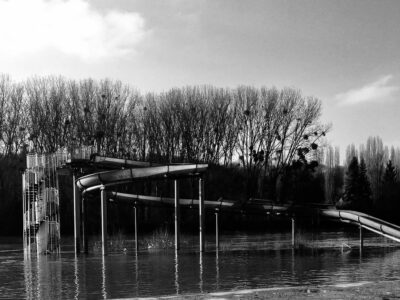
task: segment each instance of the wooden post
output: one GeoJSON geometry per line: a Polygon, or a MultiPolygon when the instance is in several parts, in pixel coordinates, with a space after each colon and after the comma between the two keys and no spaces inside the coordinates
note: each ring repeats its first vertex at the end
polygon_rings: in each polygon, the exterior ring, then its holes
{"type": "Polygon", "coordinates": [[[138,233],[137,216],[137,204],[135,201],[134,212],[134,228],[135,242],[135,246],[136,252],[137,252],[139,248],[138,241],[138,233]]]}
{"type": "Polygon", "coordinates": [[[74,242],[75,254],[80,253],[81,241],[81,195],[79,190],[76,185],[76,176],[77,175],[73,174],[73,195],[74,217],[74,242]]]}
{"type": "Polygon", "coordinates": [[[174,190],[175,210],[175,214],[174,218],[175,228],[175,249],[178,250],[179,250],[180,246],[180,203],[179,186],[179,182],[178,180],[174,180],[174,190]]]}
{"type": "Polygon", "coordinates": [[[199,244],[200,248],[200,252],[204,252],[205,248],[205,228],[204,209],[204,179],[200,177],[199,180],[199,231],[200,239],[199,244]]]}
{"type": "Polygon", "coordinates": [[[103,187],[99,190],[101,190],[101,224],[102,250],[102,254],[105,255],[107,254],[107,198],[106,191],[104,187],[103,187]]]}
{"type": "Polygon", "coordinates": [[[215,222],[216,238],[216,249],[218,252],[219,248],[219,214],[218,209],[216,209],[215,214],[215,222]]]}
{"type": "Polygon", "coordinates": [[[295,220],[294,215],[291,219],[292,223],[292,248],[296,247],[295,246],[295,220]]]}
{"type": "Polygon", "coordinates": [[[87,199],[83,198],[81,204],[83,205],[81,206],[82,216],[81,224],[82,228],[82,238],[84,253],[88,253],[88,245],[87,226],[87,207],[86,203],[87,199]]]}
{"type": "Polygon", "coordinates": [[[364,250],[363,249],[363,238],[364,240],[363,233],[363,229],[361,225],[359,227],[359,232],[360,238],[359,242],[360,246],[360,251],[364,250]]]}

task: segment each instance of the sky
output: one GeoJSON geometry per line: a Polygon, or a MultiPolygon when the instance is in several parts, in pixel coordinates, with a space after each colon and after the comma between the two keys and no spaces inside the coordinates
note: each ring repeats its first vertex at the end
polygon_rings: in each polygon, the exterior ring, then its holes
{"type": "Polygon", "coordinates": [[[143,93],[149,91],[160,92],[170,88],[190,85],[209,84],[220,87],[235,87],[239,85],[293,87],[301,90],[305,96],[313,96],[321,99],[323,106],[322,122],[331,123],[333,127],[326,137],[330,143],[344,150],[347,144],[363,144],[369,136],[380,135],[386,145],[400,146],[400,1],[394,0],[290,0],[251,0],[245,1],[231,0],[47,0],[0,0],[0,73],[6,73],[16,80],[23,80],[34,75],[61,75],[70,79],[96,78],[111,78],[132,85],[143,93]]]}

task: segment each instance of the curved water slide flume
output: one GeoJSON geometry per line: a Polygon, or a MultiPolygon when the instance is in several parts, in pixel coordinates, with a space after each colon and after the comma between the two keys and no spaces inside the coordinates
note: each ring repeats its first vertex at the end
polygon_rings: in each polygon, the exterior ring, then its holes
{"type": "MultiPolygon", "coordinates": [[[[208,164],[184,164],[182,165],[170,165],[139,168],[133,168],[100,172],[87,175],[79,178],[76,183],[83,193],[98,189],[105,187],[134,182],[135,180],[150,179],[177,178],[187,177],[195,175],[199,175],[207,170],[208,164]]],[[[375,217],[360,212],[347,210],[325,209],[320,209],[319,213],[323,216],[339,220],[346,223],[351,223],[391,239],[400,243],[400,226],[395,225],[375,217]]],[[[122,199],[144,201],[148,202],[155,201],[173,203],[173,198],[167,198],[139,195],[134,195],[114,192],[110,192],[111,196],[122,199]]],[[[234,209],[237,206],[231,201],[205,201],[206,206],[217,206],[234,209]]],[[[279,211],[285,211],[290,210],[290,207],[282,207],[264,206],[264,210],[279,211]]],[[[194,199],[180,199],[180,205],[189,205],[198,204],[198,200],[194,199]]]]}
{"type": "Polygon", "coordinates": [[[386,237],[395,241],[400,242],[400,226],[396,225],[372,216],[360,212],[347,210],[340,210],[327,209],[323,210],[320,210],[320,214],[326,217],[338,219],[343,222],[355,224],[360,226],[368,230],[386,237]]]}
{"type": "MultiPolygon", "coordinates": [[[[178,165],[150,166],[143,168],[132,168],[115,170],[99,172],[83,176],[76,180],[76,186],[80,189],[82,194],[94,190],[101,189],[101,194],[100,198],[101,204],[101,225],[102,253],[106,256],[107,250],[107,197],[104,188],[121,184],[130,183],[141,180],[148,179],[164,179],[166,178],[175,180],[181,178],[185,178],[194,176],[199,177],[207,170],[208,164],[180,164],[178,165]]],[[[205,240],[204,239],[204,199],[202,195],[204,191],[204,180],[199,180],[200,187],[199,198],[200,196],[199,207],[199,214],[200,218],[199,222],[200,234],[200,251],[204,251],[205,240]]],[[[78,249],[78,240],[80,240],[75,233],[76,249],[78,249]]],[[[79,228],[76,217],[74,228],[79,228]]],[[[118,165],[118,160],[111,163],[118,165]]],[[[79,207],[75,202],[74,198],[74,207],[79,207]]],[[[175,211],[175,219],[178,220],[177,214],[175,211]]],[[[127,160],[122,167],[125,167],[127,164],[127,160]]],[[[136,248],[138,246],[136,234],[136,248]]],[[[87,248],[87,241],[83,243],[87,248]]],[[[135,209],[135,221],[136,219],[136,207],[135,209]]],[[[176,249],[178,249],[178,243],[176,243],[176,249]]],[[[180,185],[176,182],[176,187],[180,185]]],[[[85,241],[85,237],[82,239],[85,241]]]]}
{"type": "MultiPolygon", "coordinates": [[[[107,194],[114,199],[117,199],[131,201],[156,202],[157,202],[174,205],[175,198],[166,197],[152,196],[132,194],[111,191],[107,194]]],[[[235,204],[233,201],[223,201],[222,199],[216,201],[204,200],[204,205],[209,207],[220,208],[218,209],[227,208],[233,208],[235,204]]],[[[191,199],[179,198],[179,205],[184,206],[192,206],[199,205],[199,199],[191,199]]]]}
{"type": "Polygon", "coordinates": [[[151,167],[141,168],[134,168],[119,170],[114,170],[95,173],[84,176],[77,179],[76,183],[78,187],[83,193],[106,187],[133,182],[136,180],[149,179],[177,178],[184,177],[189,177],[194,175],[198,175],[205,172],[208,168],[208,164],[188,164],[186,165],[171,165],[151,167]]]}

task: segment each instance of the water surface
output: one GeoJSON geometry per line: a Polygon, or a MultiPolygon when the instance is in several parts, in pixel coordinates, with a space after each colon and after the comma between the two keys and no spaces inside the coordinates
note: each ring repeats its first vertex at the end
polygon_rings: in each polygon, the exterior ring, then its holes
{"type": "Polygon", "coordinates": [[[76,257],[72,250],[72,244],[67,241],[62,245],[62,253],[58,256],[42,256],[38,258],[34,256],[29,260],[25,260],[20,239],[0,239],[0,298],[73,299],[85,299],[139,297],[227,291],[235,289],[250,289],[289,286],[342,284],[362,281],[395,280],[400,279],[400,248],[395,244],[373,234],[367,234],[365,241],[366,248],[360,253],[358,246],[358,237],[356,232],[340,232],[304,233],[300,236],[303,244],[309,242],[320,248],[292,250],[290,246],[291,237],[289,233],[271,233],[260,235],[235,234],[222,236],[221,251],[216,251],[212,236],[207,238],[207,251],[201,255],[194,247],[187,246],[177,254],[173,251],[156,251],[142,250],[136,253],[131,249],[113,252],[104,258],[99,254],[80,255],[76,257]]]}

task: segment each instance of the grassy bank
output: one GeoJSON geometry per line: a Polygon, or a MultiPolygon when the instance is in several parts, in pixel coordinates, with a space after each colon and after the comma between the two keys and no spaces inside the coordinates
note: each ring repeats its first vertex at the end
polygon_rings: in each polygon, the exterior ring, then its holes
{"type": "MultiPolygon", "coordinates": [[[[152,233],[145,236],[141,236],[138,238],[139,248],[141,250],[163,250],[174,249],[174,234],[169,232],[166,228],[159,228],[152,232],[152,233]]],[[[108,250],[112,252],[127,252],[134,251],[135,247],[135,240],[124,235],[120,233],[116,235],[109,238],[108,243],[108,250]]],[[[180,244],[182,248],[189,248],[193,245],[193,241],[195,237],[187,235],[182,235],[180,244]]],[[[95,253],[101,251],[101,237],[95,237],[91,248],[95,253]]]]}
{"type": "MultiPolygon", "coordinates": [[[[273,232],[266,232],[259,234],[254,234],[246,232],[233,232],[226,232],[220,233],[219,252],[262,250],[271,251],[283,251],[292,249],[292,242],[290,232],[279,233],[273,232]]],[[[332,250],[342,252],[359,251],[359,240],[358,231],[340,232],[332,232],[328,231],[314,232],[299,230],[296,234],[294,250],[306,253],[310,252],[315,253],[332,250]]],[[[138,239],[140,251],[174,250],[174,233],[170,230],[163,227],[147,233],[139,233],[138,239]]],[[[135,243],[133,235],[119,233],[108,237],[108,248],[110,252],[118,253],[125,252],[135,252],[135,243]]],[[[364,247],[384,247],[386,248],[399,247],[399,244],[389,239],[378,236],[373,233],[366,232],[364,238],[364,247]]],[[[181,235],[180,248],[183,250],[194,251],[198,251],[199,236],[197,232],[193,234],[186,233],[181,235]]],[[[89,251],[95,253],[101,252],[101,240],[100,236],[92,236],[89,240],[89,251]]],[[[206,250],[215,251],[215,235],[209,234],[206,237],[206,250]]]]}
{"type": "Polygon", "coordinates": [[[218,292],[203,294],[196,294],[173,296],[160,297],[160,299],[246,299],[396,299],[400,298],[400,280],[388,281],[372,282],[368,281],[318,286],[283,287],[277,288],[267,288],[243,290],[236,290],[224,292],[218,292]]]}

